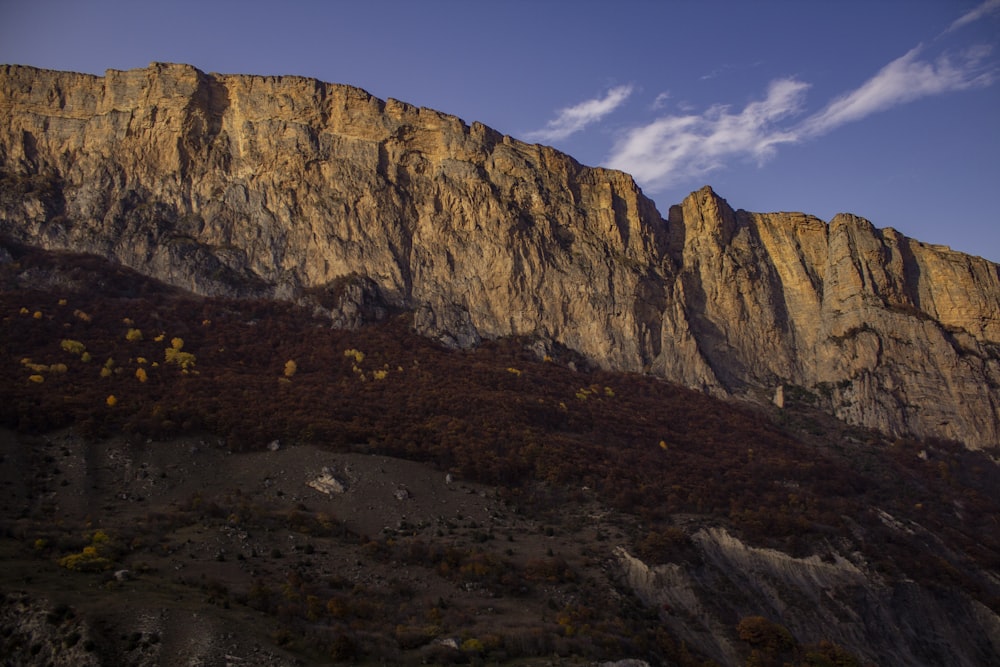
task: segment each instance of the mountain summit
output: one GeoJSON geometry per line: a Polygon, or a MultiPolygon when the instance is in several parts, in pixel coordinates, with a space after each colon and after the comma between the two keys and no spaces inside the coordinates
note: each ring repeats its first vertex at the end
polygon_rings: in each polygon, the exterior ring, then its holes
{"type": "Polygon", "coordinates": [[[302,300],[328,311],[335,324],[347,327],[394,310],[412,311],[415,330],[461,348],[489,338],[520,336],[536,339],[539,351],[564,345],[604,368],[649,373],[715,394],[770,400],[792,391],[850,423],[898,434],[951,438],[976,448],[1000,444],[1000,267],[991,262],[916,241],[852,215],[840,214],[828,223],[801,213],[752,213],[734,209],[708,187],[693,193],[664,218],[626,173],[584,166],[551,148],[519,142],[482,125],[394,100],[382,101],[357,88],[303,78],[207,74],[187,65],[154,63],[144,70],[109,71],[102,77],[17,66],[0,66],[0,234],[35,246],[95,253],[196,293],[302,300]]]}

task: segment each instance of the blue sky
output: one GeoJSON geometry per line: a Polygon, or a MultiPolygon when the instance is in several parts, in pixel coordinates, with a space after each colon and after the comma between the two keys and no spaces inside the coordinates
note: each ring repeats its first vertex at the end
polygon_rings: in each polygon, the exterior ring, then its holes
{"type": "Polygon", "coordinates": [[[631,172],[664,214],[691,191],[709,183],[735,207],[758,211],[803,211],[827,220],[838,212],[851,212],[914,237],[1000,262],[1000,0],[789,0],[727,1],[580,0],[284,2],[0,0],[0,62],[95,73],[142,67],[153,61],[186,62],[208,72],[303,75],[358,86],[383,99],[392,97],[484,123],[517,138],[549,144],[590,165],[612,166],[631,172]]]}

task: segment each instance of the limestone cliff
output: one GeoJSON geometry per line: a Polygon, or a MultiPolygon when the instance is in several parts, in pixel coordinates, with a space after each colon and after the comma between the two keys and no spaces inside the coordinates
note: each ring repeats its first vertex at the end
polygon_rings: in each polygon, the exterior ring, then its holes
{"type": "Polygon", "coordinates": [[[867,221],[851,215],[839,214],[828,224],[800,213],[758,214],[732,210],[709,190],[702,190],[670,210],[669,227],[685,237],[673,247],[693,333],[704,356],[728,389],[737,391],[749,385],[788,384],[810,389],[816,402],[848,422],[871,426],[887,432],[942,436],[963,441],[974,447],[1000,443],[997,423],[1000,416],[1000,267],[988,261],[910,239],[891,229],[878,230],[867,221]]]}
{"type": "Polygon", "coordinates": [[[198,293],[314,299],[329,308],[335,322],[348,325],[394,308],[413,310],[416,329],[452,345],[467,346],[489,337],[520,335],[567,346],[606,368],[648,372],[717,394],[768,396],[780,385],[796,385],[844,420],[890,432],[945,436],[979,447],[1000,443],[1000,273],[996,264],[911,240],[846,214],[828,223],[800,214],[756,214],[733,210],[708,188],[694,193],[664,219],[626,173],[584,166],[550,148],[522,143],[476,123],[390,99],[384,102],[356,88],[302,78],[206,74],[186,65],[154,64],[144,70],[109,71],[102,77],[5,65],[0,70],[0,233],[45,248],[94,252],[198,293]]]}

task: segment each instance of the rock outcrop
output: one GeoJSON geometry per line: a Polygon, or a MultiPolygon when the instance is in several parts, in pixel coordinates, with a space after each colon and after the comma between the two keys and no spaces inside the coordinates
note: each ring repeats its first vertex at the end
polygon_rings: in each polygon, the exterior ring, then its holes
{"type": "Polygon", "coordinates": [[[825,640],[851,648],[873,664],[883,664],[889,655],[895,664],[924,665],[943,664],[973,666],[993,661],[1000,650],[1000,618],[984,605],[957,591],[924,586],[912,581],[887,582],[855,553],[848,558],[836,553],[799,559],[775,550],[750,547],[721,528],[701,528],[691,538],[700,560],[697,566],[670,563],[651,567],[620,547],[615,551],[622,579],[646,604],[661,611],[661,619],[679,639],[722,664],[741,664],[739,647],[728,639],[732,620],[763,613],[765,617],[782,618],[794,636],[804,643],[818,643],[825,640]]]}
{"type": "Polygon", "coordinates": [[[668,227],[686,238],[672,246],[692,331],[707,362],[729,392],[785,384],[809,391],[809,398],[849,423],[868,425],[889,433],[913,433],[961,440],[972,447],[1000,443],[998,400],[1000,375],[1000,267],[985,260],[909,239],[892,229],[878,230],[864,219],[840,213],[829,223],[798,213],[760,214],[732,210],[710,190],[701,190],[670,211],[668,227]]]}
{"type": "Polygon", "coordinates": [[[583,166],[551,148],[519,142],[476,123],[390,99],[384,102],[359,89],[302,78],[207,74],[187,65],[155,64],[144,70],[109,71],[102,77],[13,66],[0,67],[0,233],[36,246],[96,253],[200,294],[307,299],[328,309],[334,322],[348,327],[398,308],[413,311],[415,329],[453,346],[471,346],[485,338],[518,335],[567,346],[605,368],[650,373],[716,394],[770,400],[778,386],[793,387],[846,421],[892,433],[955,438],[974,448],[1000,444],[1000,271],[997,264],[912,240],[847,214],[826,222],[801,214],[737,212],[707,187],[694,193],[664,219],[627,173],[583,166]]]}

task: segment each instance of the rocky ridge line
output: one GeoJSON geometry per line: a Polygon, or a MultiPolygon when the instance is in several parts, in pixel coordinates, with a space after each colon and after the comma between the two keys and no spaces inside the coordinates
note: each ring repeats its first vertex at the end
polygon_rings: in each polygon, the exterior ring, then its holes
{"type": "Polygon", "coordinates": [[[519,142],[483,125],[390,99],[384,102],[357,88],[303,78],[207,74],[189,66],[154,63],[144,70],[108,71],[103,77],[14,66],[0,66],[0,233],[35,246],[95,253],[197,293],[309,300],[327,309],[336,324],[349,327],[394,309],[411,310],[416,330],[455,346],[471,346],[485,338],[519,335],[569,347],[606,368],[653,374],[716,394],[769,400],[778,386],[814,402],[846,421],[894,433],[953,438],[975,448],[1000,444],[1000,267],[991,262],[913,240],[848,214],[827,222],[799,213],[758,214],[733,209],[708,187],[692,194],[664,219],[626,173],[583,166],[551,148],[519,142]]]}

